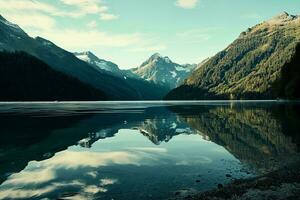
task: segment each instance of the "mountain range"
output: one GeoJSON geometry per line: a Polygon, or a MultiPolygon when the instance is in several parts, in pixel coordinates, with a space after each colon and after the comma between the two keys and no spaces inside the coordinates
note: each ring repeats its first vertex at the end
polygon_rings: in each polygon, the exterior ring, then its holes
{"type": "Polygon", "coordinates": [[[131,69],[131,71],[139,76],[144,79],[161,85],[166,86],[171,89],[172,89],[178,86],[182,83],[184,79],[188,77],[197,66],[198,65],[192,64],[180,65],[171,61],[169,57],[165,56],[162,56],[158,53],[156,53],[153,55],[139,67],[137,68],[131,69]]]}
{"type": "Polygon", "coordinates": [[[300,80],[299,58],[300,52],[300,17],[286,13],[282,13],[274,18],[259,24],[242,32],[236,40],[225,49],[214,56],[207,61],[187,78],[182,85],[170,92],[165,99],[179,100],[188,99],[274,99],[279,98],[292,99],[299,98],[300,80]]]}
{"type": "Polygon", "coordinates": [[[104,60],[99,58],[91,52],[89,51],[85,52],[75,52],[74,55],[81,60],[82,60],[88,63],[94,67],[95,69],[100,71],[101,73],[104,70],[108,72],[110,72],[117,75],[118,74],[122,74],[122,72],[116,64],[109,61],[104,60]]]}
{"type": "MultiPolygon", "coordinates": [[[[274,99],[278,98],[289,99],[300,99],[300,71],[299,66],[300,60],[300,17],[296,15],[291,15],[285,12],[281,14],[254,26],[241,33],[239,37],[226,48],[212,57],[205,60],[198,64],[187,64],[183,65],[175,63],[168,57],[156,53],[138,67],[123,71],[116,63],[99,58],[91,52],[78,52],[72,53],[67,51],[48,40],[40,37],[32,38],[17,25],[10,22],[0,15],[0,50],[2,58],[8,62],[4,56],[8,57],[16,66],[4,65],[0,63],[3,72],[10,73],[8,66],[15,70],[15,74],[1,74],[7,82],[2,82],[3,87],[10,85],[5,91],[18,91],[19,100],[26,100],[27,95],[41,100],[41,91],[34,87],[29,90],[12,83],[17,81],[20,76],[18,70],[32,70],[30,78],[23,77],[24,85],[36,85],[38,82],[32,81],[34,77],[44,74],[36,68],[24,67],[32,61],[34,66],[38,63],[52,76],[54,81],[59,76],[61,87],[68,93],[73,90],[71,86],[68,86],[71,82],[78,86],[77,94],[85,95],[62,96],[61,94],[49,92],[46,96],[51,94],[52,99],[85,99],[90,96],[91,92],[99,98],[95,100],[159,100],[163,99],[172,100],[230,99],[274,99]],[[20,54],[27,58],[20,65],[13,60],[20,54]],[[88,90],[88,94],[81,90],[88,90]],[[62,76],[66,81],[61,80],[62,76]],[[40,94],[31,96],[35,93],[40,94]]],[[[58,86],[44,83],[48,87],[47,91],[59,91],[54,89],[58,86]]]]}
{"type": "Polygon", "coordinates": [[[110,61],[98,58],[96,55],[89,51],[85,52],[75,52],[74,55],[78,58],[88,63],[93,66],[96,70],[105,71],[110,74],[121,77],[138,79],[142,80],[146,80],[147,82],[156,84],[169,89],[173,89],[180,85],[193,71],[197,66],[196,64],[191,64],[181,65],[173,62],[166,56],[162,56],[158,53],[153,54],[149,59],[142,63],[140,67],[134,68],[127,70],[121,70],[118,65],[110,61]]]}
{"type": "Polygon", "coordinates": [[[84,61],[90,65],[95,69],[101,72],[104,72],[108,74],[126,79],[128,78],[132,78],[146,81],[139,76],[131,72],[131,70],[121,70],[118,65],[110,61],[105,60],[98,57],[93,53],[89,51],[85,51],[87,52],[75,52],[74,55],[79,59],[83,61],[84,61]]]}
{"type": "MultiPolygon", "coordinates": [[[[77,58],[74,54],[59,47],[50,41],[40,37],[33,38],[26,34],[19,26],[12,23],[0,16],[0,50],[12,52],[17,51],[23,51],[46,63],[50,67],[55,70],[80,81],[85,84],[87,84],[96,89],[104,93],[108,100],[157,100],[162,98],[168,91],[163,87],[143,80],[137,79],[128,80],[124,77],[117,76],[102,69],[97,64],[97,68],[90,64],[77,58]]],[[[117,68],[113,63],[109,63],[111,70],[117,68]]]]}

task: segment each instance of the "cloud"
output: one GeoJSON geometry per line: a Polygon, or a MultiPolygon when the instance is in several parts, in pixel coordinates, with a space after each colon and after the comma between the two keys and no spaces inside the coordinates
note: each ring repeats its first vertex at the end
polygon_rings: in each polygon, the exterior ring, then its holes
{"type": "Polygon", "coordinates": [[[113,20],[118,18],[119,17],[109,12],[109,8],[106,6],[102,0],[60,0],[63,4],[76,8],[79,14],[76,15],[81,16],[83,16],[88,14],[92,14],[99,15],[100,19],[101,20],[105,20],[105,21],[109,20],[113,20]]]}
{"type": "Polygon", "coordinates": [[[166,49],[166,46],[163,44],[157,44],[157,39],[150,35],[137,32],[135,33],[115,33],[103,31],[98,29],[98,24],[96,20],[93,20],[86,24],[87,29],[68,28],[62,28],[57,26],[55,19],[46,15],[35,13],[31,13],[31,15],[26,14],[22,13],[10,13],[8,16],[4,15],[8,20],[19,25],[24,28],[29,35],[34,37],[39,36],[47,39],[51,41],[57,45],[69,51],[78,51],[84,49],[113,48],[123,48],[127,51],[132,52],[149,52],[160,51],[166,49]]]}
{"type": "Polygon", "coordinates": [[[101,179],[100,181],[100,185],[103,186],[112,185],[118,182],[119,181],[115,179],[111,179],[105,178],[106,179],[101,179]]]}
{"type": "Polygon", "coordinates": [[[38,1],[19,0],[7,0],[3,1],[0,1],[0,10],[3,11],[3,10],[8,11],[38,11],[46,13],[50,13],[54,14],[59,12],[55,7],[45,3],[42,3],[38,1]]]}
{"type": "Polygon", "coordinates": [[[186,9],[192,9],[196,7],[198,3],[199,0],[177,0],[175,3],[176,6],[186,9]]]}
{"type": "Polygon", "coordinates": [[[69,11],[64,10],[57,6],[53,6],[53,5],[42,2],[38,0],[7,0],[5,1],[0,1],[0,10],[1,12],[5,11],[18,13],[23,12],[28,14],[32,12],[38,12],[41,14],[46,14],[52,16],[78,18],[85,16],[89,14],[97,15],[100,20],[113,20],[119,17],[109,12],[109,6],[105,5],[103,1],[99,0],[59,0],[59,2],[70,9],[69,11]]]}
{"type": "Polygon", "coordinates": [[[111,14],[105,13],[101,13],[100,15],[100,19],[106,21],[108,21],[118,19],[118,16],[111,14]]]}
{"type": "Polygon", "coordinates": [[[97,22],[94,20],[90,22],[86,25],[90,28],[96,28],[97,26],[97,22]]]}
{"type": "Polygon", "coordinates": [[[139,44],[143,40],[141,34],[137,33],[127,34],[126,33],[114,34],[96,30],[97,29],[87,30],[64,29],[59,31],[57,30],[41,32],[39,30],[38,34],[52,41],[58,45],[69,50],[77,49],[81,49],[86,47],[90,48],[101,47],[126,47],[139,44]],[[64,36],[68,35],[68,37],[64,36]]]}
{"type": "Polygon", "coordinates": [[[52,29],[56,26],[56,21],[51,17],[44,15],[36,13],[31,13],[30,15],[22,13],[11,13],[7,15],[5,15],[5,17],[7,16],[7,20],[8,20],[21,26],[21,27],[25,27],[31,29],[35,29],[33,30],[39,31],[43,30],[44,31],[48,31],[52,29]]]}
{"type": "Polygon", "coordinates": [[[187,43],[194,43],[192,44],[201,43],[210,40],[212,36],[211,33],[212,31],[216,31],[218,29],[214,28],[203,28],[199,29],[193,29],[180,32],[176,34],[176,36],[187,43]]]}
{"type": "MultiPolygon", "coordinates": [[[[48,39],[57,45],[69,51],[92,50],[96,52],[105,51],[110,51],[136,52],[145,52],[150,53],[164,50],[168,47],[160,42],[160,39],[146,33],[128,31],[120,32],[107,31],[102,29],[101,21],[109,21],[118,19],[120,17],[112,13],[109,7],[104,0],[57,0],[49,2],[50,1],[36,0],[0,0],[0,13],[8,20],[19,25],[23,29],[31,36],[35,37],[38,36],[48,39]],[[79,27],[83,25],[85,27],[79,27]]],[[[117,59],[109,56],[112,54],[111,52],[107,59],[117,59]]]]}
{"type": "Polygon", "coordinates": [[[56,25],[56,20],[48,13],[56,14],[60,12],[53,6],[47,4],[36,1],[20,0],[7,0],[5,1],[0,1],[0,10],[1,14],[11,22],[16,23],[22,27],[25,27],[30,29],[47,30],[54,28],[56,25]]]}
{"type": "Polygon", "coordinates": [[[155,52],[164,50],[167,48],[165,44],[158,43],[158,38],[152,35],[138,32],[132,33],[115,33],[103,31],[98,29],[96,21],[92,21],[87,24],[88,29],[79,29],[69,28],[61,29],[55,28],[51,30],[47,29],[43,30],[31,30],[30,35],[43,37],[53,42],[57,45],[69,51],[78,51],[83,49],[90,50],[94,49],[121,48],[128,52],[155,52]],[[68,37],[64,36],[68,35],[68,37]]]}
{"type": "Polygon", "coordinates": [[[66,5],[73,6],[79,8],[80,10],[86,12],[84,13],[95,14],[105,12],[108,10],[108,7],[104,5],[102,1],[100,0],[59,0],[66,5]]]}

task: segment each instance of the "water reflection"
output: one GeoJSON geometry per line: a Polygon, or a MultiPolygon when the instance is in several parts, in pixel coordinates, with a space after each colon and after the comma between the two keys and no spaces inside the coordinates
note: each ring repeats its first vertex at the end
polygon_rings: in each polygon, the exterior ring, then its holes
{"type": "Polygon", "coordinates": [[[203,191],[213,188],[219,183],[226,184],[234,178],[244,178],[273,170],[281,162],[287,162],[287,159],[297,155],[299,140],[298,133],[300,129],[298,106],[274,103],[262,104],[213,104],[181,103],[180,105],[142,104],[132,106],[121,105],[117,108],[109,109],[109,105],[93,104],[89,105],[71,104],[64,106],[36,106],[33,110],[32,105],[25,109],[6,105],[6,109],[2,108],[0,133],[0,174],[1,178],[0,193],[0,199],[48,198],[79,199],[158,199],[170,197],[177,190],[203,191]]]}
{"type": "Polygon", "coordinates": [[[284,160],[287,155],[293,155],[298,151],[299,143],[299,106],[281,105],[272,105],[251,107],[238,105],[229,107],[203,107],[193,110],[196,114],[186,113],[183,109],[174,108],[174,112],[178,111],[178,114],[182,120],[189,124],[190,127],[197,130],[202,134],[215,143],[223,146],[231,153],[239,159],[252,165],[264,172],[270,170],[271,167],[276,167],[274,162],[278,162],[284,160]]]}

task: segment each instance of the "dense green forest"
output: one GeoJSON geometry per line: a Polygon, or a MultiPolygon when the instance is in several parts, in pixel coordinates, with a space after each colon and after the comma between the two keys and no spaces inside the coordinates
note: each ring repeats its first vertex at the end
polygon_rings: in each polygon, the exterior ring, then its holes
{"type": "Polygon", "coordinates": [[[63,74],[60,72],[54,70],[42,61],[24,52],[16,52],[12,53],[6,52],[0,52],[0,86],[1,90],[0,97],[0,101],[63,101],[63,100],[67,101],[74,100],[78,101],[85,100],[107,100],[106,96],[99,90],[95,89],[88,85],[83,83],[76,79],[63,74]]]}
{"type": "Polygon", "coordinates": [[[185,81],[183,85],[169,93],[165,99],[265,99],[288,98],[290,99],[299,98],[295,91],[299,86],[299,53],[300,33],[300,18],[295,16],[285,13],[270,20],[257,25],[244,32],[231,44],[225,49],[217,54],[200,67],[185,81]]]}
{"type": "Polygon", "coordinates": [[[282,69],[281,74],[281,78],[275,86],[279,93],[278,96],[282,97],[283,98],[296,99],[300,99],[300,44],[298,44],[296,49],[296,53],[293,57],[290,62],[286,63],[282,69]]]}

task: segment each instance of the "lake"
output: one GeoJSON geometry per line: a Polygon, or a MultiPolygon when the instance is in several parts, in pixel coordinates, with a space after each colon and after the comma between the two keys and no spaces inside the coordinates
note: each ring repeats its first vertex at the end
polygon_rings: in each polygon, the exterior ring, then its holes
{"type": "Polygon", "coordinates": [[[106,200],[165,199],[178,195],[185,195],[217,188],[238,179],[254,177],[273,171],[297,158],[299,153],[300,107],[297,102],[269,101],[191,101],[189,102],[100,102],[8,103],[0,103],[0,199],[102,199],[106,200]]]}

